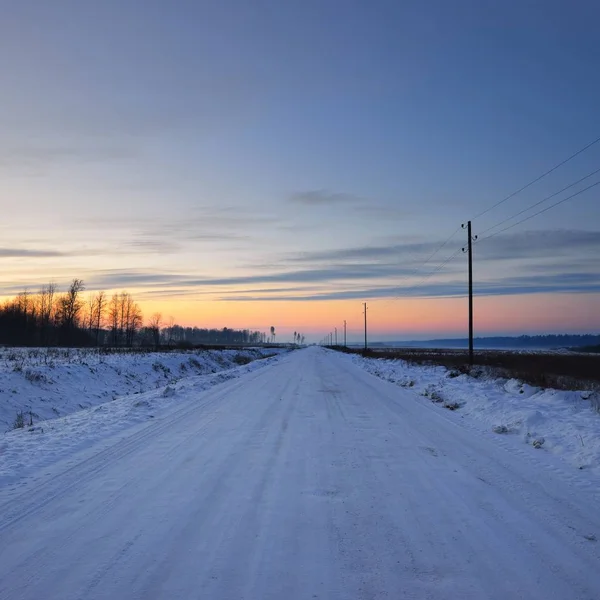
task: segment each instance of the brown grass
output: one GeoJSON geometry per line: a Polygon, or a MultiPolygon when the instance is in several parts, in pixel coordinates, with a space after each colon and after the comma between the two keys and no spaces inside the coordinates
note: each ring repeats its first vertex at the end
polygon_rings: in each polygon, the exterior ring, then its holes
{"type": "Polygon", "coordinates": [[[400,349],[360,350],[355,352],[371,358],[400,359],[417,364],[441,365],[450,369],[452,375],[467,373],[473,376],[479,376],[485,372],[502,377],[515,378],[534,386],[567,390],[580,389],[600,389],[600,355],[587,354],[539,352],[492,351],[480,350],[475,352],[473,368],[469,366],[468,354],[465,350],[427,349],[400,349]]]}

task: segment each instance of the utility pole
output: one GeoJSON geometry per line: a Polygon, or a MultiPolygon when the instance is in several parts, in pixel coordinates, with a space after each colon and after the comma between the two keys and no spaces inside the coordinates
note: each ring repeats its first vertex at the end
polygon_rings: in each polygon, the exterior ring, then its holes
{"type": "MultiPolygon", "coordinates": [[[[467,251],[468,257],[469,289],[469,298],[468,302],[469,306],[469,364],[472,366],[474,362],[474,349],[473,326],[473,270],[472,265],[473,259],[472,246],[472,242],[476,240],[478,236],[472,237],[472,225],[471,221],[468,221],[466,226],[468,238],[468,242],[467,249],[463,248],[463,252],[467,251]]],[[[465,229],[465,224],[463,224],[461,228],[465,229]]]]}
{"type": "Polygon", "coordinates": [[[367,341],[367,302],[363,303],[364,307],[364,349],[367,350],[368,346],[367,341]]]}
{"type": "Polygon", "coordinates": [[[346,320],[344,320],[344,347],[347,347],[346,328],[347,326],[346,320]]]}
{"type": "Polygon", "coordinates": [[[337,338],[337,327],[335,327],[335,343],[336,347],[338,345],[337,338]]]}

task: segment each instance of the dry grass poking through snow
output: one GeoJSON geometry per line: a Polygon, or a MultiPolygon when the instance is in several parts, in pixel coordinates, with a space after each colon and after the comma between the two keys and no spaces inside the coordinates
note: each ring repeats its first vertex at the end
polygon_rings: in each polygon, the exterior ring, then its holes
{"type": "Polygon", "coordinates": [[[366,357],[375,358],[404,360],[412,364],[429,365],[439,365],[450,369],[451,376],[466,374],[477,377],[483,374],[518,380],[537,387],[564,390],[600,390],[600,355],[566,352],[496,351],[478,350],[475,354],[474,367],[468,365],[468,354],[465,350],[397,349],[383,349],[356,352],[366,357]]]}

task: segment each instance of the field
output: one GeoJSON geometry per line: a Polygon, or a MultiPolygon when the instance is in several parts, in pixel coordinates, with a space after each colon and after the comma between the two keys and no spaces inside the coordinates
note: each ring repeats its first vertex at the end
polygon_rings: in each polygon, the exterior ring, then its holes
{"type": "Polygon", "coordinates": [[[585,389],[600,389],[600,354],[580,353],[565,351],[529,351],[479,350],[475,352],[473,368],[469,366],[468,352],[463,350],[404,348],[384,348],[380,349],[358,350],[345,350],[365,357],[404,360],[414,364],[440,365],[459,373],[466,373],[477,376],[484,372],[500,377],[517,379],[534,386],[564,390],[585,389]]]}

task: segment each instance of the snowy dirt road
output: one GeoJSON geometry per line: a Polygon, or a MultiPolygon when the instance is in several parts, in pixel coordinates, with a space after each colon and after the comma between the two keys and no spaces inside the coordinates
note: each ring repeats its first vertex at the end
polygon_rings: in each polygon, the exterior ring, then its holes
{"type": "Polygon", "coordinates": [[[0,508],[0,599],[124,599],[302,600],[307,599],[544,599],[600,599],[600,521],[596,488],[528,452],[520,452],[457,422],[453,415],[422,405],[411,392],[369,375],[344,356],[315,347],[292,353],[274,364],[202,393],[201,398],[155,420],[114,445],[65,468],[57,465],[0,508]]]}

